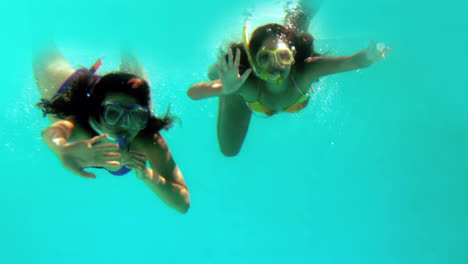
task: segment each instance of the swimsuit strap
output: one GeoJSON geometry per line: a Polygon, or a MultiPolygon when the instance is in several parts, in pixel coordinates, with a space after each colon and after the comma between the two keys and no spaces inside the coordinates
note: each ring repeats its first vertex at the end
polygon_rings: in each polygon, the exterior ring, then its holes
{"type": "Polygon", "coordinates": [[[124,165],[120,169],[116,171],[111,171],[109,170],[107,171],[113,175],[118,176],[122,176],[130,172],[133,169],[130,169],[124,165]]]}
{"type": "Polygon", "coordinates": [[[81,74],[83,74],[87,72],[89,70],[85,68],[81,68],[72,73],[60,87],[50,101],[53,101],[61,95],[67,93],[72,85],[72,82],[81,74]]]}
{"type": "Polygon", "coordinates": [[[258,114],[259,113],[261,113],[268,117],[273,115],[276,113],[268,109],[262,104],[260,102],[256,101],[257,102],[247,102],[246,101],[247,105],[251,111],[258,114]]]}
{"type": "MultiPolygon", "coordinates": [[[[291,78],[293,82],[294,83],[296,88],[302,95],[309,94],[308,92],[304,93],[300,88],[292,74],[291,73],[291,78]]],[[[315,91],[312,85],[310,85],[310,88],[312,92],[316,92],[315,91]]]]}
{"type": "Polygon", "coordinates": [[[261,85],[259,93],[257,99],[256,98],[255,102],[258,102],[260,99],[264,89],[265,83],[265,81],[263,80],[261,80],[261,85]]]}
{"type": "Polygon", "coordinates": [[[90,73],[94,74],[99,68],[102,64],[102,58],[99,58],[92,66],[89,70],[90,73]]]}
{"type": "Polygon", "coordinates": [[[299,111],[306,107],[310,99],[310,95],[307,93],[302,95],[296,100],[296,102],[284,110],[283,111],[283,112],[294,113],[299,111]]]}
{"type": "Polygon", "coordinates": [[[91,94],[95,86],[101,78],[101,76],[95,74],[95,73],[99,68],[102,64],[102,60],[103,59],[99,58],[88,71],[90,74],[89,80],[88,93],[87,91],[88,96],[91,94]]]}
{"type": "Polygon", "coordinates": [[[302,94],[304,94],[304,93],[299,87],[294,77],[293,78],[293,74],[290,74],[291,79],[293,82],[297,90],[302,94]]]}
{"type": "Polygon", "coordinates": [[[60,87],[56,93],[52,98],[51,101],[52,101],[61,95],[68,92],[71,86],[72,86],[72,82],[81,74],[88,73],[90,73],[88,89],[87,93],[89,94],[94,86],[100,78],[100,76],[95,74],[96,72],[102,64],[102,60],[100,57],[92,66],[92,67],[88,69],[84,68],[81,68],[72,73],[60,87]]]}

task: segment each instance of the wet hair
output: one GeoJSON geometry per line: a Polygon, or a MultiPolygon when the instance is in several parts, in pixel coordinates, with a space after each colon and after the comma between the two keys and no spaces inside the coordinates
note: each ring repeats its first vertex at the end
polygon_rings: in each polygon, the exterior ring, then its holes
{"type": "MultiPolygon", "coordinates": [[[[105,75],[100,78],[87,71],[82,71],[73,77],[70,87],[67,92],[57,95],[51,100],[42,99],[36,106],[41,109],[45,116],[51,114],[61,119],[73,116],[82,127],[92,130],[88,123],[89,117],[93,117],[98,121],[102,111],[102,102],[109,93],[122,93],[135,98],[140,105],[147,107],[151,106],[150,88],[147,82],[132,74],[119,72],[111,73],[105,75]],[[135,78],[138,81],[130,81],[135,78]]],[[[159,118],[152,115],[146,128],[139,132],[147,135],[156,133],[162,129],[168,129],[172,124],[174,118],[169,116],[168,111],[163,118],[159,118]]]]}
{"type": "MultiPolygon", "coordinates": [[[[249,44],[249,52],[254,59],[262,46],[264,41],[271,37],[279,38],[293,51],[295,62],[293,67],[304,67],[306,58],[321,55],[314,51],[314,38],[310,33],[306,32],[299,33],[292,28],[287,28],[279,24],[271,23],[256,28],[252,34],[249,44]]],[[[233,43],[229,46],[235,54],[236,49],[240,49],[241,53],[239,72],[242,75],[251,66],[243,43],[233,43]]],[[[249,79],[256,78],[254,74],[250,74],[249,79]]]]}
{"type": "Polygon", "coordinates": [[[271,23],[258,27],[252,34],[249,45],[249,51],[254,59],[262,46],[264,41],[269,38],[273,37],[281,40],[293,51],[296,63],[299,65],[304,63],[304,60],[308,57],[314,56],[313,43],[314,39],[310,33],[303,33],[299,34],[295,31],[291,29],[275,23],[271,23]]]}

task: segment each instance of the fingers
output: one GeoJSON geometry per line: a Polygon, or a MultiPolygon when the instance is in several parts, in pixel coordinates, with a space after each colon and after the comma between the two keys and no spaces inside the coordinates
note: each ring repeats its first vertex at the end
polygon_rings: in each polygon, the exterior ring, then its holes
{"type": "Polygon", "coordinates": [[[100,144],[109,137],[107,136],[109,135],[105,134],[90,139],[89,141],[88,139],[89,148],[93,148],[93,150],[95,150],[103,152],[115,152],[119,150],[119,145],[115,143],[100,144]]]}
{"type": "Polygon", "coordinates": [[[102,163],[101,167],[102,166],[115,167],[120,167],[121,165],[121,163],[117,161],[109,161],[102,163]]]}
{"type": "Polygon", "coordinates": [[[232,49],[229,49],[228,58],[228,64],[229,66],[233,65],[233,54],[232,49]]]}
{"type": "Polygon", "coordinates": [[[138,159],[136,158],[132,160],[133,163],[143,168],[144,167],[146,167],[146,159],[138,159]]]}
{"type": "Polygon", "coordinates": [[[114,161],[120,159],[122,156],[122,154],[113,152],[101,152],[99,153],[95,153],[95,159],[101,161],[114,161]]]}
{"type": "Polygon", "coordinates": [[[130,151],[129,154],[136,157],[140,157],[144,159],[146,159],[146,154],[144,152],[130,151]]]}
{"type": "Polygon", "coordinates": [[[96,175],[93,173],[83,171],[81,175],[80,176],[91,179],[96,179],[96,175]]]}
{"type": "Polygon", "coordinates": [[[222,68],[217,64],[215,65],[218,76],[218,78],[222,78],[223,74],[222,68]]]}
{"type": "Polygon", "coordinates": [[[136,170],[144,170],[146,168],[146,164],[145,163],[137,162],[133,162],[131,163],[130,163],[126,165],[124,165],[128,168],[136,170]]]}
{"type": "Polygon", "coordinates": [[[385,47],[382,52],[382,57],[384,58],[390,53],[394,50],[394,47],[385,47]]]}
{"type": "Polygon", "coordinates": [[[146,166],[146,161],[147,161],[146,157],[138,156],[132,156],[132,157],[129,161],[131,162],[129,163],[134,163],[142,166],[146,166]]]}
{"type": "Polygon", "coordinates": [[[114,161],[119,160],[122,156],[123,155],[119,152],[119,148],[118,144],[103,144],[101,145],[96,145],[92,146],[93,155],[93,159],[101,165],[100,163],[103,161],[114,161]]]}
{"type": "MultiPolygon", "coordinates": [[[[122,153],[118,152],[116,152],[117,150],[111,148],[109,151],[98,151],[93,148],[87,159],[92,166],[118,166],[120,165],[120,161],[119,161],[122,157],[122,153]]],[[[98,150],[101,150],[106,148],[102,148],[98,150]]]]}
{"type": "Polygon", "coordinates": [[[144,170],[142,169],[146,168],[146,160],[142,161],[140,160],[134,159],[130,161],[129,160],[125,166],[129,168],[133,169],[144,170]]]}
{"type": "Polygon", "coordinates": [[[216,64],[216,68],[219,78],[222,78],[227,70],[227,68],[226,63],[222,63],[220,64],[216,64]]]}
{"type": "Polygon", "coordinates": [[[145,168],[146,166],[147,159],[145,153],[132,151],[128,153],[129,158],[125,164],[128,167],[134,169],[139,169],[141,170],[145,168]]]}
{"type": "Polygon", "coordinates": [[[385,43],[379,42],[375,42],[377,41],[372,40],[370,44],[369,43],[368,51],[371,55],[371,58],[374,58],[374,60],[379,60],[385,58],[389,53],[393,51],[394,47],[389,47],[384,44],[385,43]]]}
{"type": "Polygon", "coordinates": [[[119,152],[119,148],[118,144],[105,144],[103,145],[99,145],[93,146],[93,159],[101,165],[102,162],[114,161],[119,160],[122,156],[123,155],[119,152]]]}
{"type": "Polygon", "coordinates": [[[96,144],[100,141],[107,138],[109,136],[106,134],[102,134],[104,135],[101,135],[91,138],[90,141],[92,145],[96,144]]]}
{"type": "Polygon", "coordinates": [[[105,152],[114,151],[118,151],[119,149],[119,145],[117,144],[102,144],[98,145],[94,145],[93,148],[94,149],[98,151],[107,151],[105,152]]]}
{"type": "Polygon", "coordinates": [[[95,179],[96,177],[97,176],[93,173],[87,172],[82,169],[77,169],[69,168],[72,172],[82,177],[91,179],[95,179]]]}
{"type": "Polygon", "coordinates": [[[251,73],[252,71],[252,69],[250,68],[244,72],[241,77],[241,82],[244,83],[251,73]]]}
{"type": "Polygon", "coordinates": [[[241,53],[239,48],[237,48],[236,51],[236,53],[234,65],[235,68],[238,69],[240,64],[241,53]]]}

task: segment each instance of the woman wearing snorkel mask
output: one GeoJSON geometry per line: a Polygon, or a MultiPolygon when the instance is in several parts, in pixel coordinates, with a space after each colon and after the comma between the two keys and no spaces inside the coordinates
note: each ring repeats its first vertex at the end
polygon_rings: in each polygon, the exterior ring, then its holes
{"type": "Polygon", "coordinates": [[[313,89],[311,85],[321,77],[328,75],[367,67],[385,57],[390,49],[373,43],[366,49],[349,56],[331,57],[324,57],[314,52],[314,39],[310,33],[306,32],[311,18],[316,10],[305,8],[302,0],[296,9],[288,11],[285,18],[285,26],[273,23],[264,25],[256,28],[249,38],[248,21],[244,24],[243,37],[243,43],[232,43],[227,54],[221,56],[218,62],[209,69],[208,76],[211,81],[194,84],[187,92],[188,96],[195,100],[218,96],[219,100],[217,132],[221,152],[226,156],[236,156],[241,148],[247,133],[252,113],[262,116],[269,117],[281,112],[292,113],[300,111],[307,106],[313,89]]]}
{"type": "Polygon", "coordinates": [[[190,205],[189,193],[182,174],[173,159],[166,142],[158,132],[162,129],[167,129],[173,121],[168,115],[160,119],[152,113],[150,91],[144,70],[136,56],[126,52],[122,53],[121,71],[100,76],[96,74],[101,62],[100,58],[89,70],[84,68],[75,70],[52,44],[36,54],[33,63],[34,75],[42,98],[38,105],[46,116],[48,114],[53,124],[42,132],[42,140],[58,157],[65,168],[76,174],[86,178],[96,178],[95,174],[85,171],[86,168],[102,168],[114,175],[124,175],[133,170],[138,178],[144,181],[166,204],[183,213],[187,211],[190,205]],[[138,76],[130,73],[135,72],[138,76]]]}

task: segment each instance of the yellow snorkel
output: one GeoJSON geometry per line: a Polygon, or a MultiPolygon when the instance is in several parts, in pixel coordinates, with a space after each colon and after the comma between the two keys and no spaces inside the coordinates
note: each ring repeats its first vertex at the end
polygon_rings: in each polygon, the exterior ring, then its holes
{"type": "Polygon", "coordinates": [[[243,31],[243,43],[246,53],[248,57],[249,62],[255,73],[256,71],[256,64],[254,59],[252,57],[249,48],[250,39],[249,38],[250,25],[250,21],[247,17],[244,22],[243,31]]]}
{"type": "Polygon", "coordinates": [[[250,30],[250,21],[247,17],[244,22],[243,31],[243,44],[250,64],[256,76],[264,80],[274,80],[279,86],[283,82],[283,78],[279,75],[273,75],[268,72],[264,72],[260,71],[255,59],[252,56],[250,52],[249,46],[250,42],[249,34],[250,30]]]}

